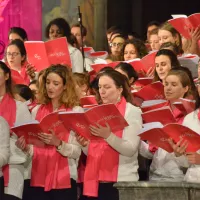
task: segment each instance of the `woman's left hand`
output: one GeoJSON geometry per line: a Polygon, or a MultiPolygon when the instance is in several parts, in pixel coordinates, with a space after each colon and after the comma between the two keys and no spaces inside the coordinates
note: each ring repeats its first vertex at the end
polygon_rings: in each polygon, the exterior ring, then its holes
{"type": "Polygon", "coordinates": [[[61,144],[61,140],[59,140],[56,136],[54,131],[53,130],[49,130],[50,133],[49,134],[45,133],[39,133],[38,137],[39,137],[40,140],[44,142],[44,143],[48,145],[52,145],[57,147],[61,144]]]}
{"type": "Polygon", "coordinates": [[[35,67],[31,64],[30,63],[26,65],[26,72],[32,80],[33,79],[34,79],[36,75],[35,73],[36,71],[35,67]]]}
{"type": "Polygon", "coordinates": [[[104,127],[98,124],[95,125],[97,126],[90,125],[90,128],[89,126],[91,134],[98,137],[102,137],[102,138],[106,139],[110,136],[111,132],[110,126],[106,123],[105,125],[107,126],[104,127]]]}

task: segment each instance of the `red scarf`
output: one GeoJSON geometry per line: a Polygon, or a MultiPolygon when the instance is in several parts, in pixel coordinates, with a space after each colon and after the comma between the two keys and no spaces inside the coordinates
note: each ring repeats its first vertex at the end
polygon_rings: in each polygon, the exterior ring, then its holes
{"type": "MultiPolygon", "coordinates": [[[[16,103],[14,99],[8,94],[5,94],[1,102],[0,103],[0,116],[2,116],[8,123],[10,127],[14,126],[14,124],[16,120],[16,103]]],[[[4,180],[4,184],[7,188],[8,185],[9,179],[9,165],[5,165],[3,168],[4,180]]]]}
{"type": "MultiPolygon", "coordinates": [[[[69,188],[71,187],[70,174],[68,162],[68,159],[57,152],[56,147],[52,146],[49,146],[45,148],[39,148],[34,146],[34,153],[32,163],[31,185],[31,186],[40,187],[44,187],[45,192],[46,191],[50,191],[52,189],[60,189],[69,188]]],[[[46,105],[41,105],[37,113],[36,120],[40,121],[47,115],[53,112],[53,107],[51,103],[50,103],[46,105]]],[[[66,131],[64,138],[62,138],[63,141],[68,142],[69,134],[70,133],[66,131]]],[[[61,123],[60,126],[56,127],[54,131],[59,131],[59,127],[60,129],[62,125],[61,123]]],[[[68,111],[72,110],[70,109],[66,109],[63,105],[63,107],[59,109],[64,109],[68,111]]]]}
{"type": "MultiPolygon", "coordinates": [[[[97,197],[98,193],[99,181],[108,182],[117,182],[118,173],[119,159],[119,153],[110,146],[106,141],[102,140],[100,141],[91,141],[88,148],[87,164],[86,165],[84,177],[84,195],[97,197]]],[[[126,101],[123,97],[120,102],[116,104],[116,106],[122,115],[123,116],[125,116],[126,105],[126,101]]],[[[123,131],[124,130],[116,132],[115,131],[115,135],[122,139],[123,131]]]]}

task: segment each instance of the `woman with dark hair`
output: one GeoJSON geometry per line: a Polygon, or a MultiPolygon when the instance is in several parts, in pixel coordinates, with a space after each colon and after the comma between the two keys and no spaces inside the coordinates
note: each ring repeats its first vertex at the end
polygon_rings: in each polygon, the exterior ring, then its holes
{"type": "Polygon", "coordinates": [[[170,69],[174,68],[178,68],[181,67],[176,55],[175,56],[174,52],[168,49],[162,49],[158,51],[155,57],[155,63],[154,78],[154,82],[157,81],[163,81],[166,76],[170,70],[170,69]]]}
{"type": "MultiPolygon", "coordinates": [[[[31,116],[27,106],[21,102],[15,100],[12,88],[11,72],[10,70],[6,65],[6,64],[0,61],[0,116],[4,117],[8,123],[10,127],[12,127],[16,124],[24,123],[31,120],[31,116]]],[[[26,159],[26,155],[22,152],[15,145],[16,139],[14,136],[10,138],[10,147],[11,155],[12,155],[9,159],[9,165],[4,168],[4,172],[5,190],[5,195],[4,199],[6,200],[11,199],[21,199],[22,197],[24,179],[23,181],[24,166],[23,165],[26,159]]]]}
{"type": "Polygon", "coordinates": [[[113,183],[120,181],[130,182],[134,181],[138,181],[138,162],[137,157],[140,138],[137,136],[142,126],[142,121],[140,109],[132,105],[132,100],[127,79],[124,75],[114,70],[106,70],[99,74],[99,80],[98,84],[99,88],[97,95],[97,100],[102,104],[106,104],[110,103],[115,104],[118,109],[129,125],[124,130],[112,133],[108,124],[104,126],[97,125],[95,126],[90,126],[91,134],[104,139],[97,142],[93,141],[87,142],[80,136],[77,137],[79,142],[86,146],[83,151],[88,155],[84,179],[84,195],[93,197],[90,199],[119,200],[119,195],[117,189],[113,187],[113,183]]]}
{"type": "Polygon", "coordinates": [[[126,61],[131,60],[137,58],[141,58],[148,54],[148,51],[144,43],[144,42],[139,39],[135,38],[136,39],[126,41],[126,43],[124,45],[123,52],[124,60],[126,61]]]}
{"type": "Polygon", "coordinates": [[[11,71],[12,78],[16,85],[17,84],[24,84],[28,85],[30,83],[30,79],[34,79],[36,75],[34,71],[28,69],[27,66],[27,61],[26,63],[27,55],[26,50],[24,44],[20,39],[15,39],[17,40],[14,40],[10,43],[8,45],[6,49],[5,56],[5,58],[4,58],[9,67],[10,67],[11,71]]]}
{"type": "Polygon", "coordinates": [[[63,18],[57,18],[51,21],[50,21],[46,28],[45,33],[46,38],[50,40],[51,40],[62,37],[66,37],[68,42],[68,47],[71,59],[72,65],[72,71],[82,73],[83,71],[83,58],[81,53],[77,48],[73,47],[73,43],[71,39],[71,30],[69,25],[67,21],[63,18]]]}
{"type": "MultiPolygon", "coordinates": [[[[58,131],[62,130],[62,123],[55,126],[55,122],[54,124],[50,124],[48,133],[40,133],[38,138],[46,144],[46,148],[42,149],[32,145],[27,145],[23,137],[19,138],[17,142],[18,147],[20,148],[28,154],[27,164],[25,170],[25,185],[23,199],[40,199],[44,200],[55,199],[60,200],[64,199],[75,200],[77,199],[77,191],[76,187],[77,173],[77,167],[76,162],[79,158],[81,151],[80,145],[76,142],[75,132],[66,130],[65,134],[60,137],[56,136],[54,131],[58,131]]],[[[57,65],[53,65],[46,69],[42,77],[39,89],[39,95],[38,104],[32,111],[32,117],[38,121],[40,121],[47,115],[53,112],[57,112],[61,110],[70,111],[83,112],[83,109],[77,105],[79,105],[79,99],[75,90],[75,83],[70,68],[59,64],[57,65]]]]}
{"type": "Polygon", "coordinates": [[[136,80],[138,80],[138,75],[137,73],[131,65],[127,63],[123,62],[119,63],[115,68],[115,70],[121,73],[127,77],[129,81],[130,86],[133,85],[136,80]]]}
{"type": "Polygon", "coordinates": [[[8,37],[10,42],[11,42],[16,39],[19,39],[23,41],[23,42],[28,40],[28,37],[26,32],[23,28],[19,27],[11,27],[9,31],[8,37]]]}

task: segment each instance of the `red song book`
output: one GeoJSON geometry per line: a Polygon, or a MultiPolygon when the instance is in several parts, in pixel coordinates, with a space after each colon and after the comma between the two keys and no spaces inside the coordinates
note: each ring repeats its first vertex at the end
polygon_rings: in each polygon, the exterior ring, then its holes
{"type": "Polygon", "coordinates": [[[162,99],[158,100],[154,100],[144,101],[141,106],[142,113],[143,112],[148,112],[148,111],[157,109],[163,107],[167,105],[167,101],[162,99]]]}
{"type": "Polygon", "coordinates": [[[173,123],[175,124],[169,124],[161,128],[162,127],[151,128],[150,130],[146,129],[144,132],[143,130],[141,131],[142,133],[138,135],[141,137],[141,140],[146,140],[150,142],[154,145],[163,149],[170,153],[174,151],[168,142],[169,137],[170,139],[171,137],[176,144],[181,138],[188,141],[188,146],[186,150],[186,152],[195,152],[200,149],[200,135],[187,127],[183,126],[179,124],[173,123]]]}
{"type": "Polygon", "coordinates": [[[195,100],[186,99],[184,98],[180,98],[179,101],[173,103],[174,106],[183,113],[184,113],[184,115],[188,114],[194,111],[195,109],[195,100]]]}
{"type": "Polygon", "coordinates": [[[152,83],[153,79],[152,77],[143,77],[145,78],[140,78],[133,84],[137,86],[143,86],[141,87],[148,85],[152,83]]]}
{"type": "Polygon", "coordinates": [[[81,98],[80,101],[80,103],[82,107],[87,106],[91,106],[89,105],[93,106],[91,105],[95,106],[98,105],[98,104],[94,95],[89,95],[91,96],[86,96],[81,98]]]}
{"type": "Polygon", "coordinates": [[[114,68],[121,62],[117,61],[115,62],[113,62],[105,64],[93,64],[92,63],[91,68],[97,73],[102,69],[105,67],[110,67],[114,68]]]}
{"type": "Polygon", "coordinates": [[[106,59],[108,56],[108,52],[106,51],[98,51],[96,52],[90,52],[89,54],[89,58],[94,59],[101,58],[102,59],[106,59]]]}
{"type": "Polygon", "coordinates": [[[96,124],[101,124],[99,125],[105,126],[106,121],[108,123],[110,127],[112,132],[123,130],[128,124],[124,118],[114,104],[104,104],[97,106],[90,109],[84,112],[59,112],[59,117],[61,121],[63,121],[64,125],[74,131],[78,134],[88,139],[93,140],[101,140],[102,138],[91,135],[90,131],[89,126],[92,125],[96,126],[96,124]]]}
{"type": "Polygon", "coordinates": [[[159,81],[157,82],[155,82],[151,84],[147,85],[140,90],[136,92],[134,92],[132,93],[134,97],[138,97],[146,101],[148,100],[163,99],[165,98],[164,92],[164,88],[163,84],[159,81]]]}
{"type": "Polygon", "coordinates": [[[200,13],[197,13],[193,14],[187,17],[186,15],[172,15],[173,18],[175,18],[167,21],[182,35],[187,39],[191,39],[190,30],[191,29],[193,28],[194,29],[198,27],[200,23],[200,13]]]}
{"type": "Polygon", "coordinates": [[[50,40],[46,42],[40,41],[26,41],[25,44],[26,50],[28,55],[28,59],[29,63],[30,63],[36,67],[37,71],[40,71],[48,67],[52,64],[62,64],[66,65],[71,66],[71,61],[66,37],[62,37],[54,40],[50,40]]]}
{"type": "Polygon", "coordinates": [[[149,72],[147,71],[151,68],[155,68],[155,57],[157,53],[157,51],[154,51],[150,53],[145,56],[141,59],[142,64],[143,62],[144,67],[144,71],[147,72],[149,72]]]}
{"type": "Polygon", "coordinates": [[[134,69],[136,71],[139,73],[145,72],[144,71],[144,69],[145,67],[140,58],[135,58],[137,59],[134,59],[126,61],[125,62],[130,64],[134,69]]]}
{"type": "Polygon", "coordinates": [[[142,116],[144,123],[157,122],[159,122],[164,125],[171,123],[176,123],[175,117],[174,116],[169,106],[166,106],[156,109],[148,111],[144,113],[142,113],[142,116]]]}
{"type": "Polygon", "coordinates": [[[58,114],[59,113],[55,112],[44,117],[41,122],[35,121],[25,124],[18,125],[10,129],[19,137],[24,136],[25,140],[26,140],[27,144],[32,144],[41,147],[45,147],[45,144],[38,138],[38,134],[43,132],[44,133],[50,133],[49,130],[53,130],[58,138],[62,140],[66,133],[66,129],[61,120],[59,120],[58,114]]]}

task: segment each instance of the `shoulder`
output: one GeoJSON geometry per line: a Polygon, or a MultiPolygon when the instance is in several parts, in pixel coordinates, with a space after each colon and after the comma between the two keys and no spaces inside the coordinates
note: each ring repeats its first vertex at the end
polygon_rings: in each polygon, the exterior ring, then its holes
{"type": "Polygon", "coordinates": [[[1,116],[0,117],[0,130],[9,129],[9,126],[6,120],[1,116]]]}
{"type": "Polygon", "coordinates": [[[36,106],[32,109],[32,110],[31,114],[33,119],[37,118],[36,117],[36,115],[38,111],[41,106],[42,105],[38,105],[36,106]]]}
{"type": "Polygon", "coordinates": [[[141,109],[135,106],[130,103],[127,103],[126,107],[125,118],[126,120],[132,122],[136,122],[136,121],[140,124],[142,124],[142,115],[141,117],[142,112],[141,109]]]}
{"type": "Polygon", "coordinates": [[[79,54],[81,54],[81,52],[79,51],[80,50],[74,47],[69,44],[68,45],[69,53],[71,56],[79,54]]]}
{"type": "Polygon", "coordinates": [[[26,112],[30,113],[27,105],[26,104],[26,103],[16,100],[15,99],[17,112],[26,112]]]}
{"type": "Polygon", "coordinates": [[[200,121],[198,117],[198,115],[199,109],[198,109],[194,111],[185,116],[184,120],[183,121],[182,125],[186,126],[191,129],[199,132],[200,126],[200,121]]]}

